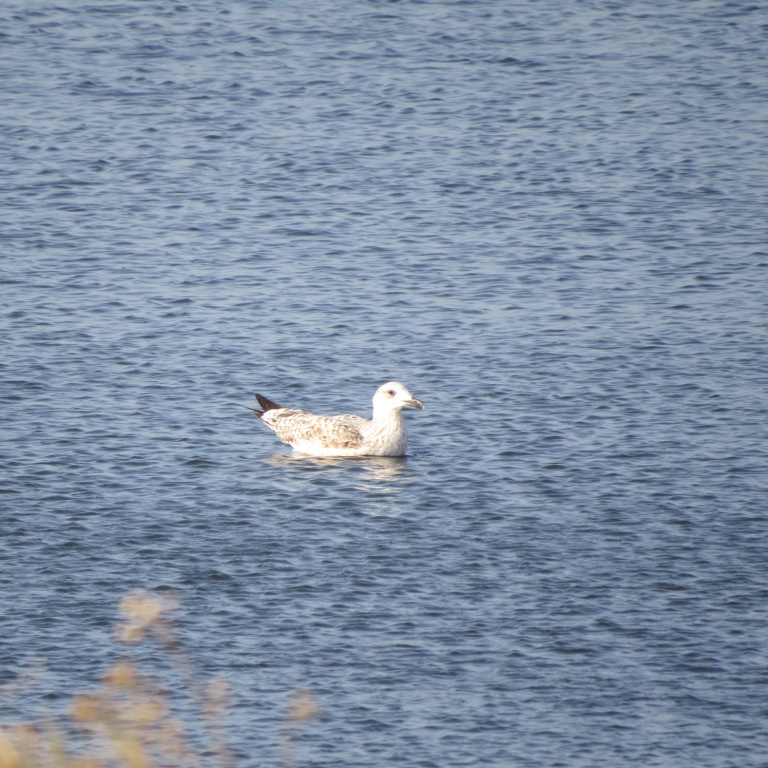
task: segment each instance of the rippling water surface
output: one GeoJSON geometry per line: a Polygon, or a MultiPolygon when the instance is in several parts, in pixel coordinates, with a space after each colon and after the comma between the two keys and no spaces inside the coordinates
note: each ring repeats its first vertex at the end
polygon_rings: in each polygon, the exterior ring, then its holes
{"type": "Polygon", "coordinates": [[[6,0],[0,12],[0,254],[2,324],[0,682],[14,682],[37,657],[48,670],[25,696],[1,702],[4,721],[55,707],[94,683],[119,651],[110,640],[118,597],[135,588],[180,590],[184,637],[204,674],[229,678],[235,696],[229,719],[242,766],[275,765],[289,693],[297,685],[310,687],[323,713],[302,731],[297,763],[314,766],[584,766],[765,766],[768,760],[767,395],[768,218],[768,9],[749,2],[623,3],[490,2],[70,2],[6,0]],[[315,460],[293,456],[243,409],[255,392],[320,412],[368,412],[373,389],[390,378],[403,381],[429,410],[408,415],[412,447],[406,460],[315,460]]]}

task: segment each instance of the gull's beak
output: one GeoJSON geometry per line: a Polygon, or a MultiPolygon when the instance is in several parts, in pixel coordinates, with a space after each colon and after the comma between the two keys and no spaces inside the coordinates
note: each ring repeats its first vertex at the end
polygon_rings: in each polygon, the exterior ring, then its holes
{"type": "Polygon", "coordinates": [[[414,398],[403,402],[406,407],[410,407],[421,410],[425,410],[425,405],[419,400],[414,398]]]}

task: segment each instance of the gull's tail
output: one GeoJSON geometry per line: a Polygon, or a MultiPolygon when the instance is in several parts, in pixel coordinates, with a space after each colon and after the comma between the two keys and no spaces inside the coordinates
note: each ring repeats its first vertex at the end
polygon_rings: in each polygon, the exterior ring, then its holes
{"type": "Polygon", "coordinates": [[[252,412],[257,417],[260,419],[263,417],[264,413],[271,410],[284,408],[265,397],[257,393],[255,396],[263,410],[259,410],[246,405],[235,404],[252,412]]]}
{"type": "Polygon", "coordinates": [[[258,411],[254,409],[254,413],[260,418],[266,411],[278,409],[282,409],[284,406],[279,405],[265,397],[257,393],[255,396],[259,404],[263,410],[262,411],[258,411]]]}

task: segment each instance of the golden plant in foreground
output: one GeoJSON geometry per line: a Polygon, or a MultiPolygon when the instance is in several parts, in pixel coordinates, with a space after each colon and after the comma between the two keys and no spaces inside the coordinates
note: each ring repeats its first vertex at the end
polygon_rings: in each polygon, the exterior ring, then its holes
{"type": "MultiPolygon", "coordinates": [[[[140,673],[131,659],[121,659],[109,668],[95,691],[72,697],[68,722],[61,724],[50,722],[39,725],[20,724],[0,726],[0,768],[233,768],[236,760],[228,745],[222,720],[228,704],[228,686],[224,680],[213,680],[204,685],[198,682],[194,667],[182,645],[169,615],[179,604],[175,595],[139,592],[127,595],[120,601],[119,610],[124,620],[116,629],[116,636],[121,642],[135,644],[149,636],[165,651],[188,688],[185,692],[194,702],[198,717],[191,721],[174,714],[173,697],[162,680],[140,673]]],[[[294,745],[300,724],[317,716],[317,706],[307,691],[301,688],[295,695],[292,707],[286,719],[282,759],[286,766],[294,765],[294,745]]]]}

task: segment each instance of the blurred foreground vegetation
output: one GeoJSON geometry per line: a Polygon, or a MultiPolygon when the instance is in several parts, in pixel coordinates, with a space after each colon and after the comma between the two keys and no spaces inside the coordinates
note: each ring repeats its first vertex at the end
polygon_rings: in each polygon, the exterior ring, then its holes
{"type": "MultiPolygon", "coordinates": [[[[147,640],[156,643],[171,660],[175,673],[186,683],[184,695],[194,701],[192,712],[181,705],[172,685],[154,675],[143,674],[132,660],[123,658],[108,669],[96,690],[72,697],[67,717],[62,720],[47,719],[42,722],[0,725],[0,768],[236,768],[237,760],[228,743],[224,719],[229,703],[228,685],[218,678],[201,684],[189,656],[179,638],[171,615],[178,606],[178,599],[172,593],[156,594],[140,592],[127,595],[118,604],[122,620],[116,628],[116,637],[121,643],[135,644],[147,640]]],[[[301,723],[316,717],[317,706],[305,690],[295,692],[283,733],[281,761],[286,768],[294,765],[294,743],[301,723]]]]}

